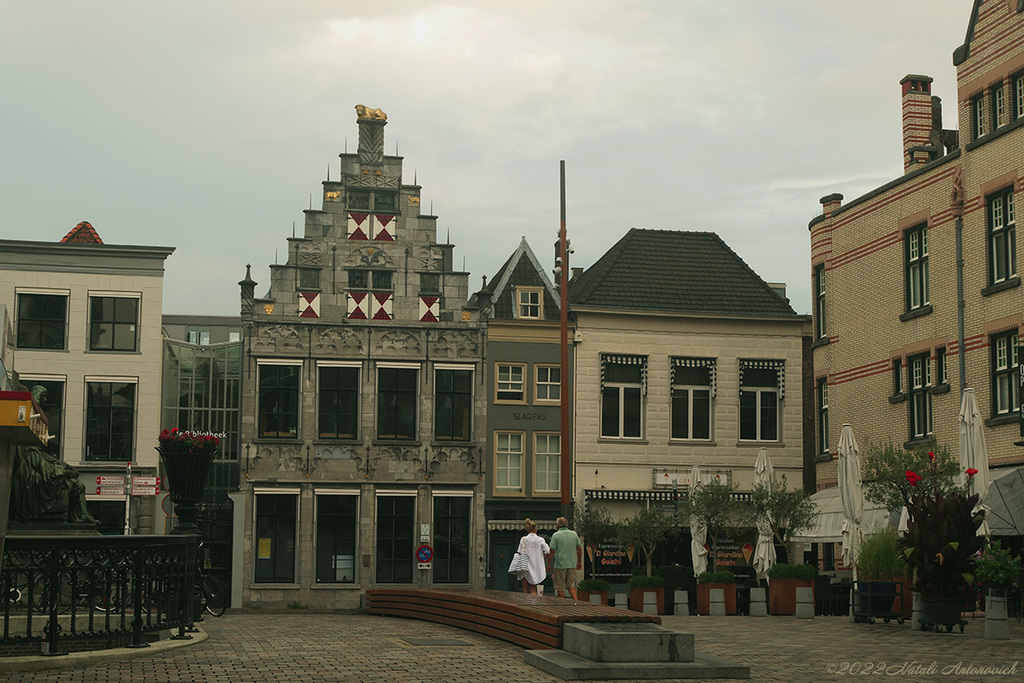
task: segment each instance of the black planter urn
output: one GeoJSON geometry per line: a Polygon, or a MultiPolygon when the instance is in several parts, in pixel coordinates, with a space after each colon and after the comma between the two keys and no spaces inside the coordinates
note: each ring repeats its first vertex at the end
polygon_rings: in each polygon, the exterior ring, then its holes
{"type": "Polygon", "coordinates": [[[184,449],[164,446],[157,448],[164,465],[166,476],[164,482],[175,508],[177,519],[172,534],[198,534],[199,530],[195,522],[206,479],[214,457],[214,453],[191,453],[184,449]]]}

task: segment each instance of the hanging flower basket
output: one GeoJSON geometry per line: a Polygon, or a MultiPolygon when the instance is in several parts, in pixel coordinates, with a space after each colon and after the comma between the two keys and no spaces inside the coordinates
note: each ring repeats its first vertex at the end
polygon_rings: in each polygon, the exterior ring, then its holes
{"type": "Polygon", "coordinates": [[[214,435],[174,429],[161,432],[159,436],[159,444],[156,449],[159,453],[166,472],[165,481],[178,518],[174,533],[199,533],[195,521],[208,472],[220,445],[220,439],[214,435]]]}

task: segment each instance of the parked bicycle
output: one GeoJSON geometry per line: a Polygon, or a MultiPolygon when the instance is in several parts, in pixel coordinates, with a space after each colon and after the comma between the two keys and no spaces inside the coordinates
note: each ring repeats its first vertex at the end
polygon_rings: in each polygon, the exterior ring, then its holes
{"type": "Polygon", "coordinates": [[[197,581],[196,585],[200,597],[202,608],[212,616],[219,617],[225,613],[226,607],[226,599],[223,586],[219,580],[205,572],[201,560],[197,564],[197,581]]]}

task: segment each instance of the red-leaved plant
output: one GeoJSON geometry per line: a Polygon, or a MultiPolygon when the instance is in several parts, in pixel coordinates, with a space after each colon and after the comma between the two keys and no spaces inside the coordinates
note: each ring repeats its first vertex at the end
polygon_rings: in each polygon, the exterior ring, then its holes
{"type": "Polygon", "coordinates": [[[163,430],[158,437],[159,442],[157,449],[162,453],[169,454],[185,454],[199,456],[213,456],[220,444],[220,439],[215,435],[183,430],[175,428],[170,430],[163,430]]]}

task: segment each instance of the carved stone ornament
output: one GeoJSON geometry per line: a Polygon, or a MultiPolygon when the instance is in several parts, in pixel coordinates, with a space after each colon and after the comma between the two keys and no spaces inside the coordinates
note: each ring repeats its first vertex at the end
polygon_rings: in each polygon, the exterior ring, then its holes
{"type": "Polygon", "coordinates": [[[274,353],[297,352],[305,350],[305,342],[295,327],[279,324],[259,326],[252,347],[254,353],[274,353]]]}
{"type": "Polygon", "coordinates": [[[954,168],[953,181],[953,189],[951,193],[951,205],[954,215],[959,217],[963,215],[965,199],[965,193],[963,181],[963,173],[961,165],[954,168]]]}
{"type": "Polygon", "coordinates": [[[378,355],[399,355],[406,356],[410,355],[419,356],[423,354],[423,342],[418,332],[407,330],[388,330],[376,336],[376,343],[373,352],[378,355]]]}
{"type": "Polygon", "coordinates": [[[396,266],[393,259],[389,257],[386,251],[378,246],[368,246],[356,249],[351,252],[345,263],[346,266],[381,267],[395,268],[396,266]]]}
{"type": "Polygon", "coordinates": [[[478,356],[478,333],[474,331],[445,330],[431,336],[430,343],[430,357],[458,358],[474,358],[478,356]]]}
{"type": "Polygon", "coordinates": [[[333,327],[320,327],[314,330],[313,347],[313,353],[318,356],[344,357],[359,356],[363,355],[364,345],[361,333],[349,328],[333,327]]]}
{"type": "Polygon", "coordinates": [[[345,460],[360,460],[357,452],[351,445],[335,444],[319,444],[315,446],[314,459],[345,460]]]}
{"type": "Polygon", "coordinates": [[[369,108],[361,104],[356,104],[355,108],[357,115],[357,120],[387,120],[387,115],[379,108],[369,108]]]}
{"type": "Polygon", "coordinates": [[[343,178],[345,185],[351,187],[370,188],[393,189],[397,190],[400,186],[400,177],[383,175],[369,174],[344,174],[343,178]]]}
{"type": "Polygon", "coordinates": [[[418,460],[418,452],[415,448],[402,446],[385,446],[378,449],[378,458],[383,459],[394,460],[402,462],[407,462],[411,460],[418,460]]]}
{"type": "Polygon", "coordinates": [[[298,257],[298,265],[321,265],[322,261],[322,255],[318,246],[311,244],[303,244],[299,246],[298,257]]]}
{"type": "Polygon", "coordinates": [[[253,466],[258,468],[262,465],[266,465],[277,471],[305,472],[305,461],[301,454],[299,445],[267,444],[257,446],[256,452],[252,459],[253,466]]]}

